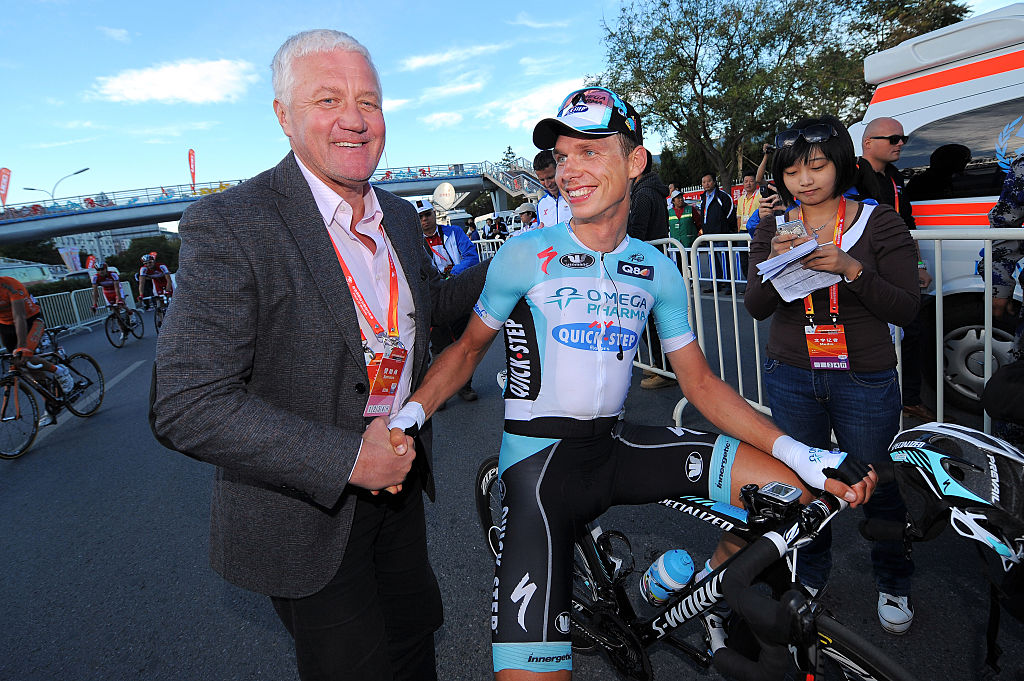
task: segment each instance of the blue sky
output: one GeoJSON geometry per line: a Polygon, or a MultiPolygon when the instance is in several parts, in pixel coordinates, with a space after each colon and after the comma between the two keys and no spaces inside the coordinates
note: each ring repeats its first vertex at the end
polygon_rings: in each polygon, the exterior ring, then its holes
{"type": "MultiPolygon", "coordinates": [[[[346,31],[368,46],[381,74],[388,138],[382,167],[498,160],[507,146],[529,159],[535,151],[529,135],[535,122],[555,109],[565,93],[603,69],[605,56],[601,19],[615,20],[618,0],[492,3],[485,0],[423,2],[345,0],[274,3],[257,0],[180,0],[170,3],[63,0],[15,0],[0,13],[0,71],[4,103],[0,126],[0,166],[12,169],[7,204],[43,200],[46,194],[21,189],[26,186],[50,189],[59,178],[86,166],[91,170],[60,182],[57,197],[189,183],[188,148],[196,151],[196,182],[245,179],[277,163],[288,152],[288,143],[273,115],[269,63],[278,46],[291,34],[308,28],[327,27],[346,31]]],[[[970,4],[982,11],[1009,4],[1000,0],[976,0],[970,4]]],[[[655,138],[648,143],[656,154],[661,142],[655,138]]]]}

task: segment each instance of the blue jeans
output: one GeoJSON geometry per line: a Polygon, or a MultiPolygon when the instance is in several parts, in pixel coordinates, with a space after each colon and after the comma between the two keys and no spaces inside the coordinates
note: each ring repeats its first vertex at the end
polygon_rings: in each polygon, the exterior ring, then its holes
{"type": "MultiPolygon", "coordinates": [[[[786,433],[805,444],[825,449],[832,449],[830,431],[834,431],[840,448],[867,463],[881,463],[888,460],[887,448],[898,431],[902,402],[896,369],[874,372],[801,369],[769,358],[765,363],[765,388],[774,421],[786,433]]],[[[910,580],[914,567],[902,542],[873,542],[871,557],[878,591],[900,596],[910,594],[910,580]]],[[[797,571],[801,582],[810,587],[821,588],[827,581],[831,567],[831,525],[825,527],[817,539],[799,552],[797,571]]],[[[896,482],[877,486],[871,500],[863,507],[866,517],[904,522],[906,515],[906,508],[896,482]]]]}

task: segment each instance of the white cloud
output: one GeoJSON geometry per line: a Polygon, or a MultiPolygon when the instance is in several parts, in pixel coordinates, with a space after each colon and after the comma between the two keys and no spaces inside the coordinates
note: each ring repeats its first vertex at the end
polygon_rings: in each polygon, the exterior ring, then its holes
{"type": "Polygon", "coordinates": [[[463,119],[463,114],[456,112],[437,112],[418,119],[429,127],[436,130],[442,127],[451,127],[461,123],[463,119]]]}
{"type": "Polygon", "coordinates": [[[569,26],[569,21],[546,22],[542,22],[531,19],[526,12],[520,12],[513,21],[506,21],[507,24],[514,25],[519,25],[534,29],[557,28],[563,28],[569,26]]]}
{"type": "Polygon", "coordinates": [[[198,104],[236,101],[245,94],[249,85],[259,80],[254,65],[246,61],[222,59],[213,61],[202,61],[189,59],[174,63],[162,64],[142,69],[130,69],[113,76],[97,78],[92,94],[96,97],[110,101],[136,103],[151,101],[170,103],[184,102],[198,104]]]}
{"type": "Polygon", "coordinates": [[[88,138],[84,138],[57,142],[41,143],[37,143],[26,145],[28,148],[39,149],[47,149],[68,146],[78,144],[91,142],[97,139],[97,137],[92,137],[88,138]]]}
{"type": "Polygon", "coordinates": [[[109,129],[110,126],[98,124],[92,121],[66,121],[68,122],[56,123],[57,127],[68,129],[90,129],[94,130],[109,129]]]}
{"type": "Polygon", "coordinates": [[[179,137],[188,132],[208,130],[219,124],[214,121],[198,121],[196,122],[189,122],[144,128],[128,129],[124,131],[129,134],[142,136],[171,137],[179,137]]]}
{"type": "Polygon", "coordinates": [[[465,61],[477,57],[505,49],[511,46],[511,42],[502,44],[494,44],[473,46],[464,48],[454,48],[444,52],[427,55],[413,56],[402,60],[401,68],[405,71],[415,70],[426,67],[465,61]]]}
{"type": "Polygon", "coordinates": [[[97,27],[97,29],[109,38],[116,41],[126,43],[130,41],[129,35],[127,30],[102,26],[97,27]]]}
{"type": "Polygon", "coordinates": [[[464,74],[444,85],[427,88],[422,91],[420,101],[424,102],[440,98],[456,96],[469,93],[481,91],[489,79],[486,74],[478,72],[464,74]]]}
{"type": "Polygon", "coordinates": [[[512,94],[500,101],[489,102],[476,113],[477,118],[496,118],[513,130],[520,129],[532,130],[533,126],[541,119],[555,115],[558,106],[568,93],[583,86],[584,82],[582,77],[543,85],[522,93],[512,94]],[[509,102],[514,102],[515,106],[509,106],[509,102]]]}
{"type": "Polygon", "coordinates": [[[524,57],[519,60],[519,64],[524,67],[524,76],[535,76],[549,74],[562,59],[559,55],[539,58],[531,57],[524,57]]]}
{"type": "Polygon", "coordinates": [[[396,111],[408,105],[411,101],[410,99],[391,99],[385,98],[382,102],[382,109],[386,112],[391,112],[396,111]]]}

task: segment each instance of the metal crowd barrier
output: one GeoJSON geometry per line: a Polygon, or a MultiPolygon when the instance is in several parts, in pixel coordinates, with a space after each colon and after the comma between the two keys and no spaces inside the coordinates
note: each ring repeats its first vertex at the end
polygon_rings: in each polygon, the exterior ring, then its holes
{"type": "MultiPolygon", "coordinates": [[[[91,310],[92,298],[92,288],[66,292],[36,296],[36,300],[40,306],[44,320],[48,326],[66,325],[73,329],[89,329],[89,325],[102,321],[109,312],[101,306],[95,311],[91,310]]],[[[135,299],[127,281],[121,281],[121,292],[127,306],[131,308],[135,308],[135,299]]],[[[105,299],[101,297],[101,302],[105,304],[105,299]]]]}
{"type": "Polygon", "coordinates": [[[504,241],[500,239],[481,239],[474,242],[476,246],[478,255],[481,262],[491,259],[504,241]]]}
{"type": "MultiPolygon", "coordinates": [[[[690,248],[684,248],[674,238],[650,241],[680,266],[692,305],[690,321],[700,347],[714,369],[713,357],[717,358],[718,376],[733,385],[752,407],[766,414],[772,414],[764,396],[759,322],[750,319],[741,325],[739,309],[745,278],[739,267],[739,254],[747,249],[751,237],[744,233],[700,236],[690,248]],[[701,283],[711,283],[715,332],[710,338],[704,327],[705,303],[700,292],[701,283]],[[747,395],[748,378],[744,370],[744,359],[753,347],[755,395],[747,395]],[[735,371],[735,380],[730,380],[726,372],[728,355],[728,368],[735,371]],[[726,328],[724,317],[731,311],[731,328],[726,328]],[[727,284],[729,291],[720,295],[718,285],[727,284]],[[726,271],[719,271],[723,263],[726,271]]],[[[910,233],[916,241],[934,241],[934,251],[929,269],[935,291],[942,291],[944,281],[943,246],[945,242],[975,241],[983,245],[984,326],[983,379],[986,384],[993,373],[992,270],[991,254],[993,241],[1021,239],[1020,230],[978,228],[953,230],[914,230],[910,233]]],[[[942,295],[935,295],[934,326],[936,414],[938,420],[943,421],[945,416],[944,335],[944,307],[942,295]]],[[[656,358],[651,351],[651,322],[643,332],[646,347],[639,348],[633,365],[644,370],[675,379],[662,352],[656,358]]],[[[893,327],[893,338],[896,348],[898,373],[902,384],[901,329],[893,327]]],[[[673,419],[679,426],[687,400],[683,397],[673,410],[673,419]]],[[[983,431],[991,433],[990,416],[983,414],[983,431]]]]}

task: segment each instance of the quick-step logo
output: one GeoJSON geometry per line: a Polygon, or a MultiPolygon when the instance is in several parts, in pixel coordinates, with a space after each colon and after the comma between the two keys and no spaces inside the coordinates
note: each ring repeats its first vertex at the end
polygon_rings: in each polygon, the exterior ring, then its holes
{"type": "Polygon", "coordinates": [[[551,333],[553,338],[563,345],[577,349],[591,351],[600,351],[619,350],[620,344],[624,351],[630,350],[637,345],[639,338],[638,334],[631,330],[616,326],[611,321],[603,328],[600,322],[595,321],[590,323],[583,322],[560,325],[553,328],[551,333]]]}
{"type": "Polygon", "coordinates": [[[532,316],[524,301],[520,301],[505,324],[506,354],[506,388],[504,394],[505,399],[536,399],[540,388],[540,377],[539,354],[532,316]]]}

